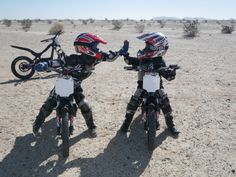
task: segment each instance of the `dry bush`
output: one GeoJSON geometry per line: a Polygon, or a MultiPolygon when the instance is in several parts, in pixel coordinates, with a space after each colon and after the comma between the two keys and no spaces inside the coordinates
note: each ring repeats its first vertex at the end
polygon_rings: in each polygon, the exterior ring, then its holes
{"type": "Polygon", "coordinates": [[[4,19],[3,22],[4,25],[8,27],[10,27],[12,25],[12,21],[7,19],[4,19]]]}
{"type": "Polygon", "coordinates": [[[216,24],[221,25],[223,21],[221,20],[216,20],[216,24]]]}
{"type": "Polygon", "coordinates": [[[195,37],[199,32],[198,28],[199,24],[200,23],[196,20],[192,20],[194,21],[185,21],[183,24],[184,36],[187,37],[195,37]]]}
{"type": "Polygon", "coordinates": [[[224,34],[231,34],[235,29],[234,24],[230,25],[232,26],[226,25],[222,25],[221,33],[222,32],[224,34]]]}
{"type": "Polygon", "coordinates": [[[73,28],[77,27],[76,26],[75,22],[73,21],[75,20],[70,20],[71,25],[72,23],[73,28]]]}
{"type": "Polygon", "coordinates": [[[37,23],[43,21],[40,19],[36,19],[33,21],[37,23]]]}
{"type": "Polygon", "coordinates": [[[87,25],[89,21],[90,20],[82,20],[82,24],[85,25],[87,25]]]}
{"type": "Polygon", "coordinates": [[[148,22],[147,25],[147,26],[151,27],[152,26],[152,22],[148,22]]]}
{"type": "Polygon", "coordinates": [[[59,32],[63,32],[64,31],[64,27],[63,24],[56,22],[56,24],[55,22],[51,28],[50,27],[49,34],[54,35],[58,33],[59,32]]]}
{"type": "Polygon", "coordinates": [[[32,20],[28,19],[23,19],[25,20],[21,20],[21,23],[20,21],[22,29],[26,32],[29,31],[29,30],[32,25],[32,20]]]}
{"type": "Polygon", "coordinates": [[[159,25],[160,23],[160,28],[164,28],[165,24],[166,26],[166,21],[162,20],[158,20],[159,25]]]}
{"type": "Polygon", "coordinates": [[[48,25],[49,24],[52,24],[52,20],[47,20],[48,25]]]}
{"type": "Polygon", "coordinates": [[[134,27],[138,33],[142,33],[143,32],[145,28],[145,24],[143,23],[136,23],[136,25],[134,27]]]}
{"type": "Polygon", "coordinates": [[[120,30],[123,26],[123,22],[120,20],[112,20],[113,30],[120,30]]]}
{"type": "Polygon", "coordinates": [[[91,18],[87,20],[90,22],[88,23],[94,23],[95,21],[95,20],[91,18]]]}

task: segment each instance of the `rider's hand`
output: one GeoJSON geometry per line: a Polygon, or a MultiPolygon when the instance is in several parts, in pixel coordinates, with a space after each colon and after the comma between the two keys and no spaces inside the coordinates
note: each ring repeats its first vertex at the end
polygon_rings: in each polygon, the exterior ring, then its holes
{"type": "Polygon", "coordinates": [[[169,77],[173,77],[176,76],[176,70],[174,69],[169,68],[168,70],[167,68],[167,72],[169,77]]]}
{"type": "Polygon", "coordinates": [[[123,55],[124,56],[128,54],[129,44],[130,43],[126,40],[125,39],[123,46],[119,51],[119,53],[118,51],[119,55],[123,55]]]}
{"type": "Polygon", "coordinates": [[[114,52],[110,50],[108,56],[109,59],[113,59],[117,58],[119,54],[117,53],[119,52],[114,52]]]}
{"type": "Polygon", "coordinates": [[[47,62],[41,62],[36,64],[35,63],[34,68],[35,70],[40,72],[45,71],[46,71],[49,66],[47,62]]]}

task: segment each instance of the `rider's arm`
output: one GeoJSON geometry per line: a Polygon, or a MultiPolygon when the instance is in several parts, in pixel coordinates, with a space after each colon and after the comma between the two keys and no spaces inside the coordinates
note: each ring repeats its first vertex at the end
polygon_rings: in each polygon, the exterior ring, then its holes
{"type": "Polygon", "coordinates": [[[119,53],[118,52],[114,52],[110,50],[109,53],[101,52],[99,53],[101,53],[101,57],[102,61],[106,61],[111,62],[115,61],[119,56],[119,53]]]}
{"type": "Polygon", "coordinates": [[[106,61],[110,62],[114,61],[120,56],[124,56],[128,54],[129,42],[126,40],[125,40],[123,45],[119,51],[115,51],[115,52],[110,50],[109,53],[101,52],[100,53],[101,55],[99,59],[102,59],[102,61],[106,61]]]}
{"type": "Polygon", "coordinates": [[[131,65],[135,68],[139,66],[140,60],[138,58],[134,57],[130,57],[128,52],[124,57],[124,62],[125,60],[126,64],[131,65]]]}
{"type": "Polygon", "coordinates": [[[166,69],[165,69],[160,72],[161,77],[162,75],[166,80],[170,81],[174,79],[175,79],[176,72],[175,69],[173,69],[169,67],[168,68],[163,58],[161,58],[163,57],[159,58],[159,67],[166,67],[166,69]]]}

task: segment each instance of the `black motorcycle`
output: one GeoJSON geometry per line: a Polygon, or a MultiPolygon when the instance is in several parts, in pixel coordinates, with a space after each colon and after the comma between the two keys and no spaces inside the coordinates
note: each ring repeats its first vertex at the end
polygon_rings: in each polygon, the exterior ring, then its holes
{"type": "MultiPolygon", "coordinates": [[[[149,71],[147,68],[138,67],[138,68],[129,67],[125,67],[126,70],[131,70],[140,71],[142,72],[143,82],[143,89],[144,89],[142,105],[141,104],[142,109],[144,128],[146,130],[147,134],[148,149],[152,151],[155,147],[155,143],[156,131],[158,129],[160,110],[161,98],[160,91],[161,87],[160,83],[161,83],[160,73],[164,70],[168,69],[168,67],[162,67],[158,69],[149,71]]],[[[170,65],[169,67],[175,70],[179,69],[181,68],[177,65],[170,65]]]]}
{"type": "Polygon", "coordinates": [[[45,43],[50,42],[46,48],[41,52],[38,53],[28,48],[12,45],[11,46],[11,47],[30,52],[33,56],[34,58],[32,59],[26,56],[20,56],[14,59],[11,64],[11,70],[12,72],[17,78],[22,79],[27,79],[31,78],[34,74],[35,72],[34,68],[34,64],[45,61],[53,60],[55,51],[56,51],[57,57],[59,59],[64,57],[65,55],[64,51],[61,48],[60,44],[58,40],[58,36],[63,33],[61,31],[57,33],[51,38],[45,39],[41,41],[41,42],[45,43]],[[44,53],[50,49],[51,47],[51,56],[47,58],[41,58],[41,57],[44,53]]]}

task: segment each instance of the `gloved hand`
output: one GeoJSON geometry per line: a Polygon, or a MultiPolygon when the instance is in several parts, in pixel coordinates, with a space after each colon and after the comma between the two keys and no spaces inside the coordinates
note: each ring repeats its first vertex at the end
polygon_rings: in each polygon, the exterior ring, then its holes
{"type": "Polygon", "coordinates": [[[108,58],[111,59],[116,59],[118,56],[119,55],[118,52],[114,52],[110,50],[109,51],[108,58]]]}
{"type": "Polygon", "coordinates": [[[35,64],[34,67],[35,70],[40,72],[45,71],[46,71],[49,66],[50,65],[46,62],[42,62],[35,64]]]}
{"type": "Polygon", "coordinates": [[[169,68],[167,71],[167,78],[165,78],[169,81],[174,80],[176,75],[176,70],[174,69],[169,68]]]}
{"type": "Polygon", "coordinates": [[[167,68],[167,74],[169,77],[173,77],[176,76],[176,70],[174,69],[169,68],[168,70],[167,68]]]}
{"type": "Polygon", "coordinates": [[[125,40],[122,48],[118,51],[119,55],[123,55],[124,56],[128,54],[129,44],[130,43],[126,40],[125,40]]]}

